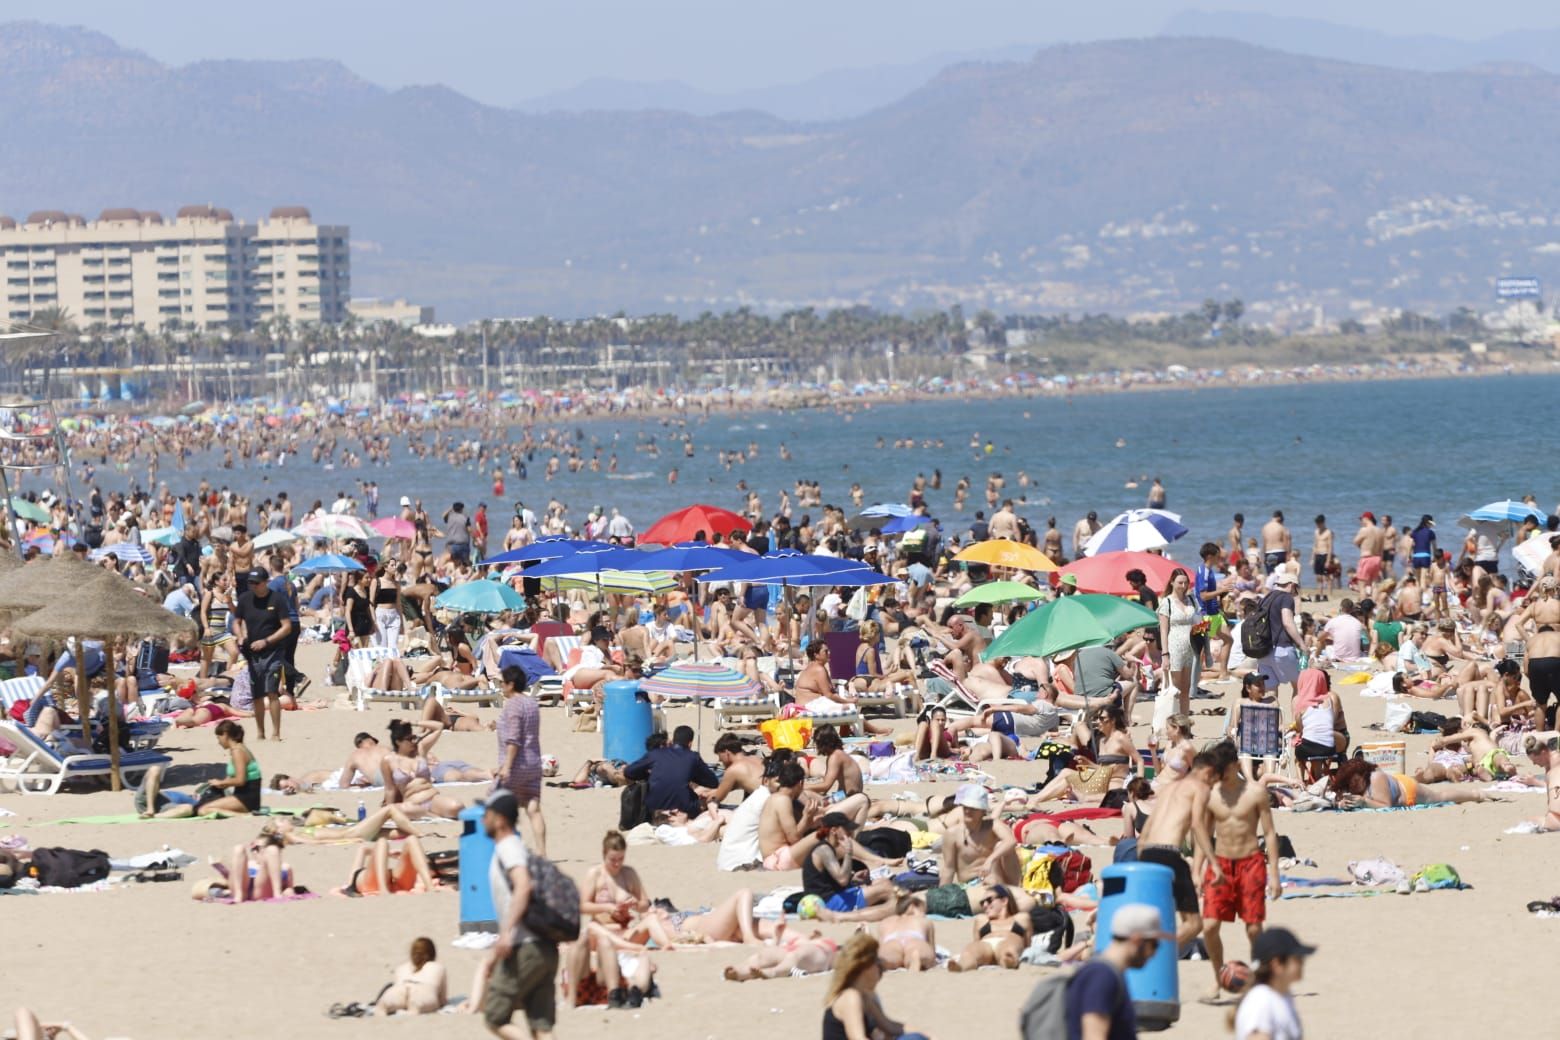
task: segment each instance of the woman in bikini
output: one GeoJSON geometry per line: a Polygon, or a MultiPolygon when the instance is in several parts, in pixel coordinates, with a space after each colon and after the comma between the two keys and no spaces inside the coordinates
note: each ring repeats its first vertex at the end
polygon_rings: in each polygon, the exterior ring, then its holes
{"type": "Polygon", "coordinates": [[[253,712],[233,707],[229,702],[227,695],[214,695],[192,707],[179,712],[172,720],[177,728],[195,728],[230,718],[253,718],[253,712]]]}
{"type": "Polygon", "coordinates": [[[1554,575],[1544,575],[1526,599],[1521,617],[1525,630],[1524,665],[1533,699],[1539,706],[1544,716],[1544,728],[1551,729],[1555,727],[1557,710],[1560,706],[1560,592],[1554,575]]]}
{"type": "Polygon", "coordinates": [[[1123,786],[1130,767],[1132,772],[1142,771],[1142,761],[1126,727],[1125,714],[1119,706],[1111,705],[1099,710],[1095,728],[1092,732],[1085,726],[1075,727],[1074,739],[1081,751],[1091,745],[1094,749],[1092,764],[1075,759],[1075,764],[1064,769],[1028,801],[1032,808],[1067,794],[1078,800],[1102,796],[1108,791],[1123,786]]]}
{"type": "Polygon", "coordinates": [[[1017,903],[1005,885],[990,886],[980,901],[979,910],[973,920],[973,939],[948,966],[948,971],[961,972],[993,965],[1015,970],[1030,938],[1027,918],[1019,915],[1017,903]]]}
{"type": "Polygon", "coordinates": [[[391,751],[384,756],[381,765],[382,782],[384,787],[384,805],[399,804],[412,816],[434,815],[454,820],[463,806],[459,801],[438,793],[434,787],[433,770],[427,755],[443,731],[442,724],[421,720],[414,723],[396,718],[389,726],[391,751]]]}
{"type": "Polygon", "coordinates": [[[821,974],[833,968],[839,949],[839,943],[815,930],[808,936],[790,931],[772,945],[764,945],[740,967],[728,966],[723,972],[727,980],[740,982],[805,975],[821,974]]]}
{"type": "Polygon", "coordinates": [[[388,838],[379,837],[370,845],[360,846],[356,852],[348,883],[342,891],[344,895],[357,896],[428,892],[440,887],[432,873],[427,855],[417,835],[406,835],[400,844],[399,853],[392,851],[388,838]]]}
{"type": "Polygon", "coordinates": [[[908,894],[899,898],[895,914],[883,918],[877,923],[880,957],[885,970],[906,969],[913,972],[928,970],[937,964],[934,923],[927,916],[924,895],[908,894]]]}
{"type": "Polygon", "coordinates": [[[862,621],[858,631],[860,641],[855,655],[855,674],[850,683],[850,688],[857,692],[870,692],[874,693],[891,691],[902,685],[916,686],[916,675],[912,670],[901,668],[886,672],[883,665],[881,649],[882,628],[875,620],[862,621]]]}
{"type": "Polygon", "coordinates": [[[1421,783],[1406,775],[1388,773],[1361,759],[1350,759],[1331,777],[1330,788],[1340,808],[1403,808],[1429,804],[1479,802],[1493,800],[1477,789],[1468,789],[1445,783],[1421,783]]]}
{"type": "Polygon", "coordinates": [[[437,962],[435,945],[430,938],[418,937],[411,945],[409,961],[396,968],[393,981],[381,994],[373,1009],[376,1016],[385,1016],[404,1011],[416,1014],[430,1014],[439,1011],[448,1001],[446,972],[443,966],[437,962]]]}

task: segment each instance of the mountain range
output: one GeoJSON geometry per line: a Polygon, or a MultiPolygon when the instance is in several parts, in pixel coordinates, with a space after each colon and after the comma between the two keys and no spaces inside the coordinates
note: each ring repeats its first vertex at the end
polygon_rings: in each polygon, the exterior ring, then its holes
{"type": "Polygon", "coordinates": [[[1560,252],[1553,179],[1560,143],[1543,129],[1560,115],[1560,78],[1531,70],[1404,71],[1301,56],[1224,40],[1170,37],[1045,48],[1027,60],[953,65],[899,99],[846,119],[803,123],[748,109],[705,117],[669,111],[531,113],[482,105],[440,86],[384,90],[332,62],[203,62],[171,68],[89,31],[21,23],[0,26],[0,136],[0,210],[18,218],[35,209],[161,208],[207,201],[253,218],[282,203],[307,204],[320,222],[351,224],[355,294],[402,295],[438,306],[445,317],[838,305],[1134,312],[1178,310],[1210,296],[1243,298],[1253,318],[1325,307],[1334,318],[1372,306],[1449,307],[1488,301],[1496,274],[1548,274],[1560,252]]]}

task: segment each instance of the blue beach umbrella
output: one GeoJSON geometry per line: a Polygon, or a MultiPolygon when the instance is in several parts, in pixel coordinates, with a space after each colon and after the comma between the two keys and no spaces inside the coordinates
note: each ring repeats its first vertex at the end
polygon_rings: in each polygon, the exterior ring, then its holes
{"type": "Polygon", "coordinates": [[[932,517],[911,515],[902,517],[896,517],[883,524],[880,529],[881,534],[887,536],[907,533],[919,527],[936,522],[932,517]]]}
{"type": "Polygon", "coordinates": [[[898,503],[879,503],[863,509],[859,515],[863,517],[901,517],[910,515],[913,511],[910,506],[898,503]]]}
{"type": "Polygon", "coordinates": [[[648,553],[616,546],[607,546],[600,549],[586,549],[564,556],[547,560],[524,571],[527,578],[560,577],[565,576],[576,577],[588,575],[606,570],[639,570],[638,564],[648,553]]]}
{"type": "Polygon", "coordinates": [[[1105,552],[1128,551],[1143,551],[1162,547],[1184,536],[1188,529],[1180,523],[1180,515],[1163,510],[1135,509],[1123,513],[1114,518],[1091,537],[1084,545],[1084,555],[1091,556],[1105,552]]]}
{"type": "Polygon", "coordinates": [[[359,572],[365,570],[364,565],[355,559],[340,554],[328,553],[310,557],[293,569],[293,573],[312,574],[325,574],[359,572]]]}
{"type": "Polygon", "coordinates": [[[89,560],[96,562],[108,557],[113,557],[123,562],[138,563],[149,567],[153,562],[153,554],[145,546],[132,543],[116,543],[116,544],[92,550],[89,554],[89,560]]]}
{"type": "Polygon", "coordinates": [[[523,596],[507,584],[488,580],[476,580],[453,586],[435,598],[434,603],[441,608],[462,613],[496,614],[512,610],[523,610],[526,604],[523,596]]]}
{"type": "Polygon", "coordinates": [[[1467,514],[1466,519],[1471,521],[1520,523],[1529,518],[1541,521],[1545,518],[1542,511],[1525,503],[1508,499],[1487,504],[1467,514]]]}
{"type": "Polygon", "coordinates": [[[557,559],[582,551],[615,548],[608,543],[596,541],[561,538],[551,538],[537,541],[528,546],[486,557],[478,566],[495,566],[557,559]]]}

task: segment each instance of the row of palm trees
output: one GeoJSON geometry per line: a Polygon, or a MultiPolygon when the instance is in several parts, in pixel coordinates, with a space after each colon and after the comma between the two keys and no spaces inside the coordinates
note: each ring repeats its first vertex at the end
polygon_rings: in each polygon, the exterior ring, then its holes
{"type": "Polygon", "coordinates": [[[600,316],[571,321],[540,316],[421,331],[391,322],[366,323],[353,316],[338,324],[299,324],[284,316],[271,317],[249,330],[186,327],[174,322],[160,329],[80,327],[65,310],[40,312],[29,324],[57,333],[51,340],[6,357],[0,377],[13,389],[65,398],[112,394],[129,381],[141,395],[213,401],[279,394],[302,400],[366,388],[379,399],[400,393],[624,385],[675,387],[702,382],[733,386],[772,378],[789,382],[912,380],[960,374],[960,358],[973,348],[1003,361],[1011,331],[1024,330],[1026,348],[1016,364],[1044,368],[1047,344],[1174,344],[1191,347],[1212,342],[1262,347],[1278,339],[1273,333],[1241,325],[1242,301],[1208,301],[1195,310],[1161,319],[1132,321],[1107,315],[1001,316],[985,309],[967,318],[960,307],[908,316],[858,307],[821,311],[808,306],[770,315],[746,307],[688,318],[668,314],[600,316]]]}

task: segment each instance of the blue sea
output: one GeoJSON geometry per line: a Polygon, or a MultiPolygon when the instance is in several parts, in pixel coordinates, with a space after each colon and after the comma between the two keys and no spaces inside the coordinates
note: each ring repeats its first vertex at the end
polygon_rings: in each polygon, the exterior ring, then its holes
{"type": "MultiPolygon", "coordinates": [[[[1345,546],[1363,509],[1412,525],[1422,512],[1436,516],[1448,546],[1456,517],[1487,502],[1534,493],[1545,510],[1560,500],[1560,471],[1548,436],[1560,407],[1560,374],[1476,378],[1171,390],[1158,392],[939,401],[855,407],[849,416],[823,409],[717,414],[687,423],[698,453],[689,460],[672,438],[682,431],[653,420],[605,420],[570,424],[584,439],[618,455],[618,475],[584,471],[543,481],[546,457],[538,453],[525,481],[508,474],[504,502],[492,496],[490,475],[400,453],[389,468],[324,470],[299,459],[280,470],[218,470],[215,457],[197,459],[188,471],[160,473],[176,490],[201,479],[242,488],[258,499],[285,487],[295,500],[332,499],[339,488],[353,494],[357,480],[376,479],[382,490],[382,511],[392,511],[401,493],[419,497],[436,514],[452,501],[487,502],[497,531],[517,499],[539,512],[552,496],[566,503],[576,524],[593,504],[619,508],[641,529],[670,509],[701,501],[740,510],[746,499],[739,480],[758,491],[768,513],[799,478],[820,481],[824,500],[850,509],[849,486],[859,481],[867,503],[904,501],[915,474],[942,473],[942,490],[927,496],[933,512],[950,532],[964,529],[983,502],[986,477],[999,471],[1021,514],[1039,530],[1052,515],[1065,533],[1090,508],[1103,518],[1143,504],[1156,474],[1167,486],[1169,506],[1191,530],[1180,556],[1193,557],[1192,543],[1223,537],[1235,512],[1243,512],[1253,534],[1275,508],[1283,511],[1300,549],[1308,554],[1313,517],[1324,513],[1345,546]],[[745,451],[752,443],[758,457],[727,471],[717,462],[718,451],[745,451]],[[953,487],[961,475],[972,483],[964,514],[953,512],[953,487]],[[651,435],[662,443],[659,460],[634,448],[651,435]],[[895,450],[894,439],[909,437],[917,446],[895,450]],[[665,478],[674,465],[681,475],[674,487],[665,478]],[[941,438],[942,448],[920,446],[941,438]]],[[[123,478],[105,474],[104,487],[123,485],[123,478]]]]}

